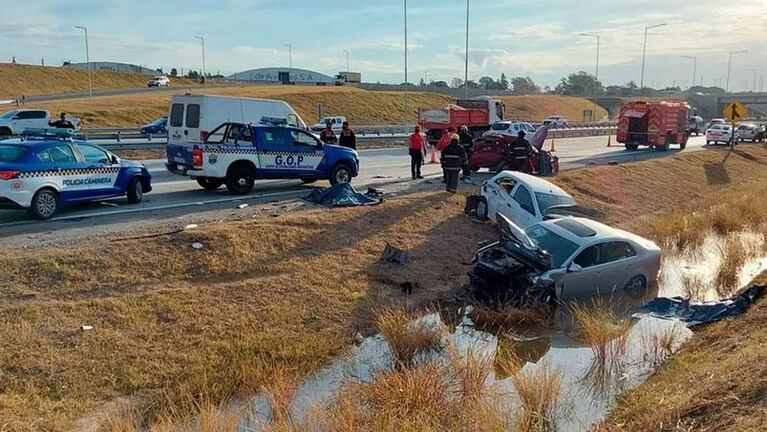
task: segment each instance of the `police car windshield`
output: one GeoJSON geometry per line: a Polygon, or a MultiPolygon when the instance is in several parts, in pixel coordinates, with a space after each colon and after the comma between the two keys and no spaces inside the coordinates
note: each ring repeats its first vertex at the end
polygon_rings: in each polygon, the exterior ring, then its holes
{"type": "Polygon", "coordinates": [[[0,116],[1,119],[9,118],[16,114],[17,111],[16,110],[12,110],[7,112],[6,112],[1,115],[0,116]]]}
{"type": "Polygon", "coordinates": [[[27,151],[27,147],[22,145],[14,145],[0,144],[0,162],[14,162],[20,159],[27,151]]]}

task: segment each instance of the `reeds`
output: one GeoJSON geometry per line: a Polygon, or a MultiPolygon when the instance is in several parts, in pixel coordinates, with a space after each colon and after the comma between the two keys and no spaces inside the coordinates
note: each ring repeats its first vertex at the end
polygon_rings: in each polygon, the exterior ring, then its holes
{"type": "Polygon", "coordinates": [[[741,238],[737,236],[732,236],[724,239],[718,247],[721,259],[719,266],[716,271],[714,282],[717,292],[720,298],[729,298],[739,287],[739,274],[749,256],[749,252],[745,246],[741,238]]]}
{"type": "Polygon", "coordinates": [[[379,311],[374,322],[380,334],[385,338],[391,349],[396,368],[411,365],[417,353],[438,347],[445,330],[442,325],[431,325],[423,320],[413,320],[404,309],[396,308],[387,308],[379,311]]]}
{"type": "Polygon", "coordinates": [[[642,354],[643,362],[655,370],[664,363],[673,353],[678,341],[677,336],[677,327],[674,325],[664,329],[659,332],[652,332],[648,335],[641,336],[642,354]]]}
{"type": "Polygon", "coordinates": [[[561,403],[561,372],[546,363],[537,367],[534,371],[527,373],[520,370],[511,375],[516,391],[519,396],[522,410],[517,419],[517,431],[533,431],[540,432],[556,430],[555,416],[561,403]]]}

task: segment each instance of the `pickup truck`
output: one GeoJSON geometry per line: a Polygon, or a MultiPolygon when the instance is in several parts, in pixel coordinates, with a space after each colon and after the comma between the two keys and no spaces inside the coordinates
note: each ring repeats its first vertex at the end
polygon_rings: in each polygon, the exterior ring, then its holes
{"type": "Polygon", "coordinates": [[[319,122],[311,127],[311,131],[319,132],[325,129],[327,123],[330,123],[333,131],[337,132],[341,131],[343,123],[347,121],[346,116],[334,116],[330,117],[326,117],[322,118],[319,122]]]}
{"type": "MultiPolygon", "coordinates": [[[[51,128],[50,124],[52,120],[49,111],[45,110],[31,109],[19,109],[6,112],[0,115],[0,136],[19,135],[26,129],[44,129],[51,128]]],[[[67,119],[74,125],[76,130],[80,128],[80,120],[74,116],[67,119]]]]}

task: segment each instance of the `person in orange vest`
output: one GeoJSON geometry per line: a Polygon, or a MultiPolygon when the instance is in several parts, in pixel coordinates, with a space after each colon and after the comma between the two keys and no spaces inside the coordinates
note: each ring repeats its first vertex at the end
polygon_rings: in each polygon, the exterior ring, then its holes
{"type": "Polygon", "coordinates": [[[421,132],[420,126],[416,124],[414,133],[410,135],[409,142],[409,152],[411,159],[411,169],[412,179],[424,179],[421,175],[421,168],[426,152],[426,142],[421,132]]]}
{"type": "Polygon", "coordinates": [[[437,150],[441,151],[449,145],[455,133],[455,129],[452,127],[450,127],[446,130],[444,130],[442,135],[437,144],[437,150]]]}
{"type": "Polygon", "coordinates": [[[334,132],[333,132],[331,123],[327,122],[325,127],[320,134],[320,140],[326,144],[337,144],[338,140],[334,132]]]}

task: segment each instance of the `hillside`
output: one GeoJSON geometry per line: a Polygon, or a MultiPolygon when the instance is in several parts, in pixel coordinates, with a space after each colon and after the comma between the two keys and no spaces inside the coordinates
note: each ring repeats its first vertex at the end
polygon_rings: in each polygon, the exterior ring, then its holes
{"type": "MultiPolygon", "coordinates": [[[[511,96],[499,97],[505,103],[507,110],[506,118],[515,119],[523,119],[533,121],[541,121],[547,117],[553,115],[558,115],[563,116],[571,122],[584,122],[584,110],[593,110],[593,102],[587,98],[552,95],[524,95],[522,96],[511,96]]],[[[598,105],[595,120],[600,120],[608,115],[607,111],[598,105]]]]}
{"type": "MultiPolygon", "coordinates": [[[[88,72],[78,69],[59,67],[45,67],[39,66],[2,63],[0,67],[0,99],[14,99],[22,96],[81,92],[88,90],[88,72]]],[[[100,71],[92,71],[93,89],[104,89],[144,87],[149,77],[145,75],[100,71]]],[[[192,84],[191,80],[180,78],[171,78],[173,84],[192,84]]]]}

